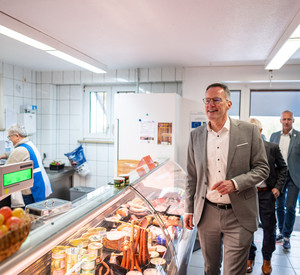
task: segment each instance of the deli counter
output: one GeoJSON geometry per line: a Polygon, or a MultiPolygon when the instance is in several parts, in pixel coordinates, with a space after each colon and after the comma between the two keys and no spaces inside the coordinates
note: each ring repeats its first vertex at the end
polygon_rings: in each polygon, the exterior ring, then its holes
{"type": "Polygon", "coordinates": [[[18,251],[0,263],[0,274],[89,274],[135,274],[186,274],[187,267],[192,252],[197,230],[187,230],[183,225],[185,173],[177,163],[168,160],[163,162],[145,175],[138,178],[129,185],[121,189],[110,185],[104,186],[72,202],[72,208],[64,213],[48,217],[36,217],[29,236],[18,251]],[[143,273],[137,273],[138,269],[143,273]]]}

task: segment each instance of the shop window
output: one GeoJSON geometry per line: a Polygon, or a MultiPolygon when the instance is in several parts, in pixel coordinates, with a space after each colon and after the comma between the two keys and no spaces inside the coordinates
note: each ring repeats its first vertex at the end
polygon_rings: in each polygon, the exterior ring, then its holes
{"type": "Polygon", "coordinates": [[[250,117],[256,118],[260,120],[262,124],[263,128],[263,133],[268,141],[272,133],[281,130],[282,126],[280,122],[280,117],[283,110],[289,110],[293,112],[295,120],[293,126],[296,130],[300,130],[300,110],[298,106],[300,101],[300,90],[250,90],[250,117]]]}
{"type": "Polygon", "coordinates": [[[113,140],[114,134],[114,93],[135,93],[135,86],[87,86],[83,89],[85,90],[84,103],[84,112],[85,116],[84,121],[84,138],[89,139],[96,139],[113,140]]]}
{"type": "Polygon", "coordinates": [[[232,106],[228,113],[230,117],[238,119],[240,118],[240,105],[241,91],[237,90],[232,90],[230,91],[231,95],[232,106]]]}

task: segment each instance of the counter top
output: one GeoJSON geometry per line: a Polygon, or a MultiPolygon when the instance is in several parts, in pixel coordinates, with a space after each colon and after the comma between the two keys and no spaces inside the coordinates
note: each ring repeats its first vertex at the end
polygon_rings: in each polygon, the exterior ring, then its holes
{"type": "Polygon", "coordinates": [[[63,169],[57,170],[50,170],[50,168],[49,167],[45,167],[45,170],[48,176],[50,181],[53,181],[60,180],[62,177],[69,176],[73,175],[75,171],[73,167],[69,166],[65,166],[63,169]]]}

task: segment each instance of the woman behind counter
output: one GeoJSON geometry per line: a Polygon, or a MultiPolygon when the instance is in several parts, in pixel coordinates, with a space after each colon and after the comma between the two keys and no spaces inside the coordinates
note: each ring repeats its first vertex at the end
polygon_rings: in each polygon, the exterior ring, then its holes
{"type": "MultiPolygon", "coordinates": [[[[9,128],[8,133],[8,137],[13,144],[15,148],[10,153],[1,155],[0,159],[7,159],[6,164],[10,164],[29,160],[33,160],[33,174],[34,180],[33,187],[21,191],[24,202],[25,205],[36,202],[42,201],[46,199],[52,192],[51,184],[42,163],[40,154],[34,144],[27,138],[27,134],[25,128],[18,125],[14,125],[9,128]]],[[[11,199],[11,208],[23,206],[21,201],[19,205],[14,205],[14,199],[11,199]]]]}

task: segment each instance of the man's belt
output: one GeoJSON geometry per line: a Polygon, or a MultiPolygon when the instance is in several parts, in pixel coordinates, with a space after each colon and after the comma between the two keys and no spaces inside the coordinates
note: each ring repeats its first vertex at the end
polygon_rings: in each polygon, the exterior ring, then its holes
{"type": "Polygon", "coordinates": [[[220,209],[226,209],[224,210],[231,209],[232,209],[232,205],[230,204],[226,204],[214,203],[210,201],[207,199],[204,200],[209,204],[214,206],[220,209]]]}
{"type": "Polygon", "coordinates": [[[267,187],[262,187],[264,188],[257,187],[257,190],[260,191],[269,191],[269,188],[267,187]]]}

